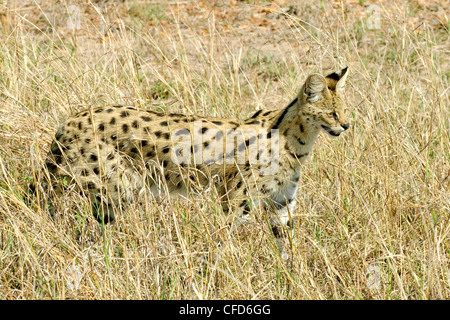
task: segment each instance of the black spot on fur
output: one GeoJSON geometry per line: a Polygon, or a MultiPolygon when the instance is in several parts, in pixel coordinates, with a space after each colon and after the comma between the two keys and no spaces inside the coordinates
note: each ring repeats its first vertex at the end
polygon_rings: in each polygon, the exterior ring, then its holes
{"type": "Polygon", "coordinates": [[[60,141],[60,140],[62,136],[62,132],[59,130],[55,135],[55,139],[59,141],[60,141]]]}
{"type": "Polygon", "coordinates": [[[55,172],[57,170],[57,166],[54,164],[50,162],[46,162],[48,163],[45,163],[45,165],[50,172],[55,172]]]}
{"type": "Polygon", "coordinates": [[[122,127],[123,132],[126,133],[129,131],[129,126],[127,124],[123,124],[122,127]]]}
{"type": "Polygon", "coordinates": [[[256,159],[258,162],[263,154],[263,150],[260,150],[257,155],[256,158],[256,159]]]}
{"type": "Polygon", "coordinates": [[[170,151],[170,147],[164,147],[162,150],[163,153],[165,154],[169,152],[170,151]]]}
{"type": "Polygon", "coordinates": [[[129,116],[129,113],[126,111],[122,111],[120,114],[121,117],[124,118],[129,116]]]}
{"type": "Polygon", "coordinates": [[[252,144],[256,141],[256,136],[251,137],[248,141],[247,139],[246,144],[248,146],[252,144]]]}
{"type": "Polygon", "coordinates": [[[136,129],[139,128],[139,122],[136,120],[134,120],[132,124],[132,127],[136,129]]]}
{"type": "Polygon", "coordinates": [[[62,155],[62,152],[58,144],[59,143],[53,142],[51,146],[51,152],[53,155],[60,156],[62,155]]]}
{"type": "Polygon", "coordinates": [[[151,118],[147,116],[141,116],[141,119],[146,122],[150,122],[151,120],[151,118]]]}
{"type": "Polygon", "coordinates": [[[244,200],[240,205],[241,208],[242,206],[243,210],[243,214],[249,214],[250,212],[250,208],[249,204],[247,200],[244,200]]]}
{"type": "Polygon", "coordinates": [[[279,226],[272,226],[272,231],[275,237],[276,238],[280,238],[282,234],[282,233],[279,226]]]}
{"type": "Polygon", "coordinates": [[[256,113],[252,115],[250,119],[253,119],[259,116],[263,110],[262,109],[256,112],[256,113]]]}
{"type": "Polygon", "coordinates": [[[110,120],[110,125],[112,125],[116,124],[116,120],[113,116],[110,120]]]}

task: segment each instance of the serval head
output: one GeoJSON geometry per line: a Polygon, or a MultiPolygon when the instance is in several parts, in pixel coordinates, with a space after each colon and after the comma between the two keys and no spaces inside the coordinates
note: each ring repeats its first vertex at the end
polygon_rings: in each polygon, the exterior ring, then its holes
{"type": "Polygon", "coordinates": [[[319,129],[322,128],[329,134],[333,136],[338,136],[350,127],[349,123],[347,119],[345,103],[342,96],[348,72],[348,67],[332,73],[325,77],[319,74],[313,74],[308,77],[298,96],[300,103],[302,106],[300,111],[303,117],[309,124],[314,126],[319,129]]]}

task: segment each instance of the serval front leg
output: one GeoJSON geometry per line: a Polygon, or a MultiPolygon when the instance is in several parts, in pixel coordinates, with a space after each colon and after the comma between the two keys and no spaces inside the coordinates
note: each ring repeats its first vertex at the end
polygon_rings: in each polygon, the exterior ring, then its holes
{"type": "Polygon", "coordinates": [[[292,224],[292,216],[291,216],[296,204],[295,200],[292,200],[288,205],[278,209],[278,208],[260,193],[254,197],[248,197],[253,191],[247,187],[242,190],[237,190],[232,195],[234,200],[229,201],[233,211],[237,217],[232,227],[232,234],[238,232],[239,228],[246,224],[254,224],[255,219],[251,216],[254,214],[256,215],[261,213],[261,211],[270,213],[269,220],[281,257],[286,261],[290,260],[288,249],[292,247],[293,231],[292,224]]]}
{"type": "Polygon", "coordinates": [[[292,214],[296,205],[296,201],[292,200],[290,204],[282,208],[275,211],[270,220],[272,228],[272,231],[276,239],[276,242],[281,256],[285,261],[289,261],[292,259],[288,253],[292,248],[294,241],[294,231],[292,218],[292,214]]]}

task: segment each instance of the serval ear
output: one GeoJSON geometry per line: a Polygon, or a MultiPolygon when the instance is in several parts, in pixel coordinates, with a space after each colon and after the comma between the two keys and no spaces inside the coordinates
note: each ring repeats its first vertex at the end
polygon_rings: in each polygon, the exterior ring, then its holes
{"type": "Polygon", "coordinates": [[[336,90],[340,92],[342,92],[344,89],[348,73],[348,67],[345,67],[344,69],[334,72],[326,76],[326,79],[328,87],[332,90],[336,90]]]}
{"type": "Polygon", "coordinates": [[[318,74],[313,74],[307,77],[304,87],[304,94],[306,98],[306,101],[313,103],[317,102],[323,99],[324,97],[324,90],[326,86],[326,82],[324,77],[322,75],[318,74]]]}

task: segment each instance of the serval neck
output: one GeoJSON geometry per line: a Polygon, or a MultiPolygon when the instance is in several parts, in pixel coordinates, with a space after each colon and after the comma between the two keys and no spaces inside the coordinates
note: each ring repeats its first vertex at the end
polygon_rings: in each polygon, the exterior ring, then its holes
{"type": "Polygon", "coordinates": [[[272,129],[279,129],[280,136],[285,136],[285,145],[280,147],[285,148],[288,153],[295,158],[303,160],[310,152],[320,130],[319,128],[310,123],[310,119],[302,114],[301,107],[297,97],[284,109],[279,114],[275,119],[275,123],[272,125],[272,129]]]}

